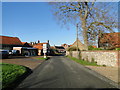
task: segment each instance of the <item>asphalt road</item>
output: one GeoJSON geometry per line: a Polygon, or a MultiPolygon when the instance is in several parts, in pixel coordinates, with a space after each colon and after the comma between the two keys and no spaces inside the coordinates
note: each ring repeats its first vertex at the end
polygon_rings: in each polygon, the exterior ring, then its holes
{"type": "Polygon", "coordinates": [[[79,64],[63,56],[55,56],[50,59],[44,62],[35,69],[32,74],[25,79],[18,87],[19,88],[113,88],[115,87],[111,84],[99,78],[91,72],[92,71],[79,64]]]}

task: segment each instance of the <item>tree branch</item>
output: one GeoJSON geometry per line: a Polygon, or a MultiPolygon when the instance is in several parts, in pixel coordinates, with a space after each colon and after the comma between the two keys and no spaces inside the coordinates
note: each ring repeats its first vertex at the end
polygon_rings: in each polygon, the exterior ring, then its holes
{"type": "Polygon", "coordinates": [[[101,25],[110,30],[113,30],[109,27],[111,26],[108,26],[101,22],[99,22],[95,21],[97,22],[93,22],[87,27],[89,28],[93,25],[100,26],[101,25]]]}

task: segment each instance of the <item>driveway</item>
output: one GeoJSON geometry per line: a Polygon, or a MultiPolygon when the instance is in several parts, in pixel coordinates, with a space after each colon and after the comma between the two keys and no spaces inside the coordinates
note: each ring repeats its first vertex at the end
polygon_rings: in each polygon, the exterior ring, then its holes
{"type": "Polygon", "coordinates": [[[36,58],[42,57],[40,56],[34,56],[30,57],[18,56],[13,56],[12,58],[6,59],[0,59],[0,62],[13,64],[22,65],[27,67],[33,70],[34,69],[45,60],[37,60],[36,58]]]}
{"type": "Polygon", "coordinates": [[[55,56],[48,60],[49,61],[44,62],[35,69],[32,74],[25,79],[18,87],[19,88],[114,88],[113,84],[109,83],[110,82],[105,81],[105,78],[98,75],[94,72],[75,62],[63,56],[55,56]]]}

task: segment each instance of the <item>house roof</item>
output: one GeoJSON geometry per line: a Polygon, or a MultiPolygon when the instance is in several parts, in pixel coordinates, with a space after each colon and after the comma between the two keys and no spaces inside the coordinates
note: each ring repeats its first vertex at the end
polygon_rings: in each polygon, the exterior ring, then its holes
{"type": "Polygon", "coordinates": [[[22,42],[23,45],[28,42],[22,42]]]}
{"type": "Polygon", "coordinates": [[[116,32],[118,33],[104,33],[100,36],[99,34],[99,43],[108,43],[114,46],[111,47],[120,47],[120,32],[116,32]]]}
{"type": "Polygon", "coordinates": [[[68,45],[71,46],[73,45],[68,45]]]}
{"type": "Polygon", "coordinates": [[[23,46],[29,47],[33,47],[32,46],[30,43],[26,42],[22,42],[23,46]]]}
{"type": "Polygon", "coordinates": [[[55,46],[56,49],[66,49],[62,46],[55,46]]]}
{"type": "Polygon", "coordinates": [[[85,46],[79,39],[75,39],[77,40],[71,45],[73,46],[77,46],[77,41],[78,43],[78,48],[81,50],[86,50],[85,46]]]}
{"type": "Polygon", "coordinates": [[[43,50],[43,46],[39,45],[34,45],[33,47],[41,50],[42,48],[43,50]]]}
{"type": "Polygon", "coordinates": [[[15,45],[23,45],[19,38],[18,37],[14,37],[4,36],[0,36],[0,44],[15,45]]]}
{"type": "Polygon", "coordinates": [[[49,47],[52,49],[55,49],[55,47],[53,46],[49,47]]]}
{"type": "Polygon", "coordinates": [[[47,43],[38,43],[34,45],[33,46],[33,47],[41,50],[42,48],[43,50],[43,44],[49,44],[47,43]]]}
{"type": "Polygon", "coordinates": [[[47,44],[49,43],[38,43],[35,45],[40,45],[47,44]]]}

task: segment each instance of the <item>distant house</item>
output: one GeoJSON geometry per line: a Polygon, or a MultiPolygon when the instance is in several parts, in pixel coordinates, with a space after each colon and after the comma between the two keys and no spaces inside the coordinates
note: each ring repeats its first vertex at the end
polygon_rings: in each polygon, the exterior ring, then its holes
{"type": "Polygon", "coordinates": [[[82,42],[78,39],[76,39],[76,40],[72,45],[73,48],[74,46],[77,47],[77,45],[79,49],[82,50],[86,50],[84,43],[83,45],[82,42]]]}
{"type": "Polygon", "coordinates": [[[17,37],[1,36],[0,37],[0,46],[1,44],[0,49],[5,50],[10,50],[14,53],[16,53],[16,52],[20,54],[21,55],[29,55],[27,56],[37,55],[38,51],[36,48],[32,48],[32,46],[31,46],[26,42],[21,42],[19,38],[17,37]]]}
{"type": "Polygon", "coordinates": [[[33,45],[33,47],[38,49],[38,55],[43,55],[44,54],[43,51],[43,45],[46,45],[47,49],[47,53],[45,54],[49,55],[50,53],[50,48],[49,39],[48,42],[42,43],[40,43],[40,42],[33,45]]]}
{"type": "Polygon", "coordinates": [[[27,42],[22,42],[23,46],[24,47],[31,47],[33,46],[29,43],[27,42]]]}
{"type": "Polygon", "coordinates": [[[0,49],[7,50],[13,50],[13,47],[22,47],[23,45],[19,38],[18,37],[14,37],[4,36],[0,36],[0,49]]]}
{"type": "Polygon", "coordinates": [[[29,47],[13,47],[13,51],[17,51],[15,50],[19,51],[20,54],[24,56],[37,56],[38,54],[38,49],[37,48],[29,47]]]}
{"type": "Polygon", "coordinates": [[[60,45],[62,46],[66,49],[71,46],[73,45],[64,44],[60,45]]]}
{"type": "Polygon", "coordinates": [[[120,48],[120,33],[105,33],[101,35],[99,35],[98,40],[98,46],[99,48],[108,49],[120,48]]]}
{"type": "Polygon", "coordinates": [[[62,46],[54,46],[56,50],[60,53],[64,53],[65,52],[65,48],[62,46]]]}

